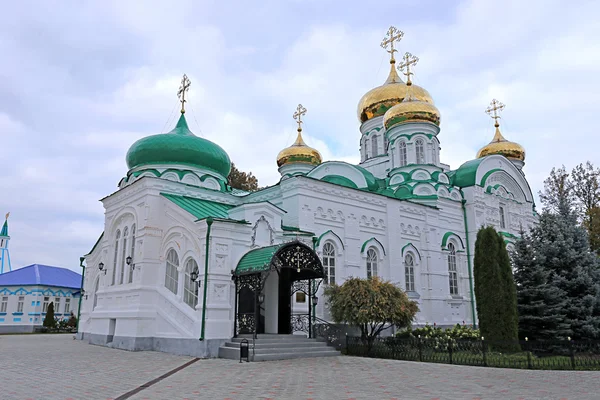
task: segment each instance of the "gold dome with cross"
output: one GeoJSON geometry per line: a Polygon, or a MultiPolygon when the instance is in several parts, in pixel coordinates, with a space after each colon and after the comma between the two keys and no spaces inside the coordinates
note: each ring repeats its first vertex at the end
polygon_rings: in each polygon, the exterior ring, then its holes
{"type": "MultiPolygon", "coordinates": [[[[361,123],[363,123],[375,117],[384,115],[387,110],[399,103],[405,98],[407,86],[399,76],[396,70],[396,61],[393,54],[398,51],[394,47],[394,43],[400,41],[405,33],[392,26],[388,30],[385,37],[380,45],[390,54],[390,72],[384,84],[373,89],[368,92],[360,99],[357,110],[358,117],[361,123]]],[[[415,99],[426,103],[433,104],[433,100],[430,94],[423,87],[412,84],[412,94],[415,99]]]]}
{"type": "Polygon", "coordinates": [[[305,144],[302,137],[302,117],[307,112],[306,108],[299,104],[293,116],[298,125],[297,132],[297,137],[295,142],[291,146],[284,149],[277,155],[277,165],[280,167],[287,164],[296,163],[301,163],[314,165],[318,165],[322,162],[322,158],[319,152],[315,149],[305,144]]]}
{"type": "Polygon", "coordinates": [[[495,134],[491,142],[487,145],[480,149],[477,155],[477,158],[481,158],[490,155],[497,154],[502,155],[510,159],[514,159],[524,161],[526,153],[524,148],[520,144],[509,141],[503,137],[499,129],[498,119],[500,118],[498,112],[504,109],[505,105],[495,99],[493,99],[486,111],[495,121],[494,125],[495,127],[495,134]]]}

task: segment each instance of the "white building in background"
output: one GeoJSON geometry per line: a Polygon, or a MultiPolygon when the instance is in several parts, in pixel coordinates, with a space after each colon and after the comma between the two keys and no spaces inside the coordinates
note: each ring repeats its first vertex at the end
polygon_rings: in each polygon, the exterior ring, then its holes
{"type": "Polygon", "coordinates": [[[37,328],[41,327],[50,303],[54,304],[54,318],[60,320],[69,319],[72,313],[77,317],[80,297],[81,275],[68,269],[37,264],[33,264],[0,275],[0,333],[23,333],[34,332],[37,328]]]}
{"type": "MultiPolygon", "coordinates": [[[[145,137],[132,144],[126,157],[129,170],[116,191],[102,200],[105,210],[104,232],[86,258],[85,293],[89,295],[82,305],[79,337],[91,343],[132,350],[158,350],[198,356],[216,356],[219,346],[236,334],[247,332],[286,333],[305,331],[314,295],[319,298],[325,285],[352,277],[380,276],[399,284],[420,307],[415,324],[435,323],[445,325],[474,321],[472,263],[476,231],[483,225],[494,225],[510,246],[521,229],[536,223],[534,200],[523,171],[525,153],[522,147],[503,138],[496,122],[496,134],[492,142],[454,171],[440,160],[440,115],[428,91],[410,82],[410,68],[417,61],[407,53],[401,66],[408,77],[406,84],[397,76],[393,46],[389,77],[384,84],[369,91],[359,102],[361,162],[357,165],[336,161],[322,162],[319,152],[303,143],[302,133],[303,106],[297,108],[298,136],[296,142],[276,157],[281,179],[277,184],[250,194],[227,186],[230,163],[227,153],[216,144],[194,135],[187,126],[183,106],[181,117],[172,132],[145,137]],[[306,286],[309,279],[313,289],[324,278],[316,293],[306,286]]],[[[316,306],[317,321],[329,319],[324,298],[316,306]]],[[[489,110],[494,118],[503,106],[494,100],[489,110]]],[[[391,46],[400,35],[391,29],[386,42],[391,46]]],[[[189,83],[185,76],[180,92],[184,97],[189,83]]]]}

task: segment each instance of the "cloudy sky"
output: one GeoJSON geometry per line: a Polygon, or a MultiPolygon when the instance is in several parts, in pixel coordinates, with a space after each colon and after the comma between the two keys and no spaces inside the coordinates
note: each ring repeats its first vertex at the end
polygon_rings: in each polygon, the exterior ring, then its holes
{"type": "Polygon", "coordinates": [[[389,56],[378,46],[390,24],[406,32],[399,52],[409,51],[420,57],[413,81],[429,90],[442,114],[441,134],[442,160],[455,168],[470,158],[493,137],[493,125],[484,110],[493,97],[505,103],[501,129],[507,138],[521,143],[527,149],[526,174],[536,194],[551,167],[563,164],[569,168],[588,159],[599,165],[597,132],[600,59],[600,3],[593,1],[518,0],[414,1],[363,2],[323,0],[202,1],[64,1],[58,2],[23,1],[3,3],[0,26],[0,213],[10,212],[11,253],[13,268],[35,263],[63,266],[78,270],[78,258],[89,251],[103,229],[103,206],[98,200],[116,190],[117,182],[126,174],[125,153],[137,138],[170,130],[174,124],[178,105],[176,93],[183,72],[192,80],[187,118],[194,133],[219,143],[242,170],[254,172],[262,186],[278,181],[276,153],[294,141],[295,125],[291,115],[299,102],[308,109],[304,129],[307,143],[320,150],[324,158],[358,162],[359,125],[355,108],[362,94],[386,80],[389,56]]]}

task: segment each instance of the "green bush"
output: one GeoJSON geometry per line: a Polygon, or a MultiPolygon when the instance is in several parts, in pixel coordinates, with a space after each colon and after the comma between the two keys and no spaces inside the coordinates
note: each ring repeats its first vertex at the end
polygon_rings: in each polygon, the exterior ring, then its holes
{"type": "Polygon", "coordinates": [[[46,313],[46,315],[43,321],[43,326],[49,329],[54,329],[56,326],[56,321],[54,315],[54,306],[52,301],[48,306],[46,313]]]}
{"type": "Polygon", "coordinates": [[[423,327],[414,329],[410,327],[405,330],[401,331],[396,334],[396,337],[407,338],[418,338],[419,336],[424,339],[441,339],[446,341],[450,339],[459,340],[476,340],[480,339],[480,331],[468,325],[464,325],[457,324],[451,328],[443,329],[435,325],[433,326],[427,324],[423,327]]]}

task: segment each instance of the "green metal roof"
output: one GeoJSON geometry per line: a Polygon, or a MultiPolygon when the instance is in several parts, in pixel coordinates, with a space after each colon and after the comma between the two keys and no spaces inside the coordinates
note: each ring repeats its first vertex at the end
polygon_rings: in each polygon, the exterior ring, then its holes
{"type": "Polygon", "coordinates": [[[280,248],[286,244],[286,243],[279,244],[270,246],[254,249],[245,254],[240,260],[235,270],[235,275],[242,275],[251,274],[267,270],[269,269],[271,261],[274,255],[280,248]]]}
{"type": "Polygon", "coordinates": [[[174,129],[168,133],[149,136],[136,141],[130,148],[126,156],[127,165],[131,169],[141,165],[174,164],[188,165],[207,169],[218,173],[225,178],[229,175],[231,164],[227,153],[218,145],[208,140],[196,136],[190,131],[183,113],[174,129]]]}
{"type": "Polygon", "coordinates": [[[448,174],[451,180],[451,184],[455,186],[461,187],[466,187],[473,186],[477,184],[476,180],[477,170],[480,164],[483,160],[483,157],[478,159],[470,160],[461,165],[453,174],[448,174]]]}
{"type": "Polygon", "coordinates": [[[186,196],[163,193],[160,194],[200,220],[210,217],[228,219],[228,211],[234,206],[186,196]]]}
{"type": "Polygon", "coordinates": [[[0,232],[0,236],[8,236],[8,229],[7,218],[4,223],[0,232]]]}

